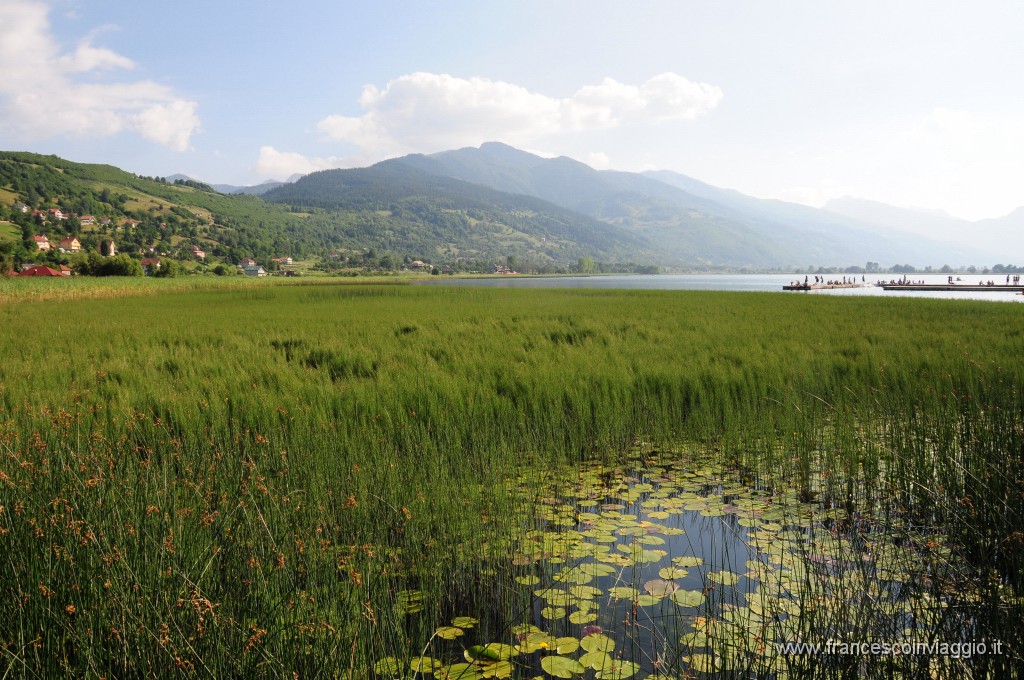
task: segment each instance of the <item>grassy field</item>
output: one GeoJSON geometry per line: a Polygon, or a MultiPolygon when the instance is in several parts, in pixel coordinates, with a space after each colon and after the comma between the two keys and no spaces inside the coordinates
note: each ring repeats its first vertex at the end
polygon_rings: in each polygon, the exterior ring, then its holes
{"type": "MultiPolygon", "coordinates": [[[[0,667],[10,676],[194,674],[280,676],[409,677],[411,660],[457,615],[474,616],[483,642],[509,636],[525,604],[514,579],[535,573],[553,553],[512,561],[512,548],[539,507],[550,506],[574,522],[597,493],[574,486],[575,472],[599,464],[622,475],[619,495],[641,483],[625,462],[658,460],[665,470],[709,467],[832,515],[823,528],[851,546],[843,531],[859,531],[875,546],[872,531],[932,533],[967,589],[953,590],[937,568],[916,572],[929,599],[965,627],[964,637],[1004,640],[1010,653],[963,660],[965,671],[1002,677],[1021,665],[1024,464],[1022,328],[1019,306],[979,302],[688,292],[563,291],[243,282],[207,290],[148,281],[121,295],[110,286],[66,298],[0,287],[0,574],[0,667]],[[564,476],[560,489],[541,488],[540,480],[564,476]]],[[[547,655],[548,643],[530,648],[520,633],[520,656],[505,667],[430,668],[439,677],[525,677],[580,673],[528,655],[547,655]]],[[[676,654],[671,678],[702,671],[698,661],[676,654]]],[[[787,677],[816,676],[814,662],[793,660],[787,677]]],[[[833,668],[836,678],[857,671],[855,658],[833,668]]],[[[861,548],[851,565],[864,564],[873,549],[861,548]]]]}
{"type": "Polygon", "coordinates": [[[0,240],[21,240],[21,230],[14,223],[0,220],[0,240]]]}

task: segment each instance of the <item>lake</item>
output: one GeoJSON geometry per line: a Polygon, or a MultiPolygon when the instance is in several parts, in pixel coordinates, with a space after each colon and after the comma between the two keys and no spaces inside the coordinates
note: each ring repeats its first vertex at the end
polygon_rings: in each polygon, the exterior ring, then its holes
{"type": "MultiPolygon", "coordinates": [[[[774,292],[793,295],[886,296],[984,300],[1010,302],[1024,302],[1024,296],[1008,291],[887,291],[873,285],[863,288],[804,291],[782,291],[783,286],[804,278],[793,274],[761,274],[747,275],[725,274],[679,274],[675,275],[630,275],[549,277],[509,276],[478,278],[443,278],[421,282],[421,285],[479,286],[541,288],[592,288],[658,290],[707,290],[749,292],[774,292]]],[[[975,284],[982,280],[1000,283],[1005,281],[1005,275],[960,274],[962,285],[975,284]]],[[[948,274],[914,274],[907,277],[913,281],[922,281],[929,284],[946,284],[948,274]]],[[[866,283],[872,284],[902,278],[897,274],[865,275],[866,283]]],[[[841,275],[826,275],[841,279],[841,275]]]]}

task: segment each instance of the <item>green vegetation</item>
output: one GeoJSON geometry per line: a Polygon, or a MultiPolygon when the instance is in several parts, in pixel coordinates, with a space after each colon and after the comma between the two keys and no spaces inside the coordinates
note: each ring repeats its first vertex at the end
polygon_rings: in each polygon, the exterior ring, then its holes
{"type": "MultiPolygon", "coordinates": [[[[273,257],[315,261],[320,269],[393,270],[414,259],[447,265],[457,270],[484,271],[489,263],[515,258],[529,271],[566,272],[580,257],[595,257],[605,263],[640,261],[650,269],[650,251],[642,239],[598,221],[531,197],[519,197],[466,183],[415,172],[378,169],[360,177],[353,187],[337,179],[345,174],[317,173],[298,185],[287,185],[267,195],[272,201],[250,195],[224,195],[197,181],[139,177],[110,166],[75,163],[52,156],[0,151],[1,216],[16,221],[10,237],[23,243],[11,258],[17,262],[45,262],[68,265],[86,271],[75,258],[56,253],[40,254],[31,241],[32,234],[43,233],[55,241],[68,234],[81,238],[83,251],[96,252],[102,240],[113,239],[119,250],[135,257],[157,255],[193,262],[192,245],[207,253],[201,271],[251,258],[273,269],[273,257]],[[34,218],[30,214],[6,210],[18,200],[36,210],[59,208],[78,217],[65,220],[34,218]],[[81,224],[81,215],[96,217],[96,225],[81,224]]],[[[606,270],[635,271],[639,265],[603,265],[606,270]]]]}
{"type": "Polygon", "coordinates": [[[21,240],[21,230],[13,223],[4,221],[0,221],[0,240],[21,240]]]}
{"type": "Polygon", "coordinates": [[[392,251],[421,253],[447,261],[466,259],[484,261],[509,255],[540,262],[551,261],[567,264],[584,255],[624,262],[632,258],[651,259],[652,246],[637,235],[540,199],[506,193],[464,181],[435,175],[399,161],[388,161],[368,168],[314,172],[295,184],[283,185],[264,194],[265,200],[297,206],[302,210],[335,215],[345,232],[372,247],[392,251]],[[377,231],[387,240],[373,239],[377,231]]]}
{"type": "MultiPolygon", "coordinates": [[[[722,668],[792,677],[919,676],[932,667],[941,675],[1012,677],[1022,668],[1024,557],[1021,541],[1024,446],[1020,311],[1015,305],[909,299],[793,297],[765,294],[529,290],[359,285],[281,285],[211,277],[219,288],[133,297],[5,302],[0,315],[0,667],[13,676],[108,675],[308,676],[381,677],[678,677],[722,668]],[[758,653],[779,639],[897,639],[907,629],[924,639],[1001,640],[1006,652],[963,659],[786,656],[758,653]]],[[[130,292],[182,291],[186,278],[129,284],[130,292]]],[[[96,281],[96,296],[117,294],[114,285],[96,281]]]]}

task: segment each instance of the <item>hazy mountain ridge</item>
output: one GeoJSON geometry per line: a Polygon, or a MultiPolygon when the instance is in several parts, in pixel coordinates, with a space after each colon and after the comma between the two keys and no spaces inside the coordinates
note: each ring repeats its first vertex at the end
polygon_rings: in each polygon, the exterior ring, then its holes
{"type": "Polygon", "coordinates": [[[173,183],[179,181],[190,181],[203,183],[220,193],[228,195],[238,194],[261,195],[271,189],[276,188],[294,180],[290,179],[286,182],[274,180],[268,180],[256,185],[242,185],[220,184],[208,183],[185,174],[178,173],[164,178],[167,182],[173,183]]]}
{"type": "Polygon", "coordinates": [[[406,156],[396,161],[431,172],[485,185],[498,190],[532,195],[645,236],[662,254],[680,265],[707,264],[762,267],[855,264],[873,261],[885,264],[919,262],[956,264],[987,259],[985,254],[975,249],[947,246],[929,238],[888,231],[876,225],[807,206],[754,198],[667,171],[640,174],[616,171],[600,171],[566,157],[547,159],[498,143],[486,143],[477,148],[467,148],[434,154],[406,156]]]}
{"type": "Polygon", "coordinates": [[[964,220],[936,211],[892,206],[880,202],[850,197],[830,200],[822,209],[882,227],[899,229],[916,234],[927,235],[980,251],[984,258],[1024,260],[1024,206],[1018,208],[1003,217],[973,221],[964,220]]]}

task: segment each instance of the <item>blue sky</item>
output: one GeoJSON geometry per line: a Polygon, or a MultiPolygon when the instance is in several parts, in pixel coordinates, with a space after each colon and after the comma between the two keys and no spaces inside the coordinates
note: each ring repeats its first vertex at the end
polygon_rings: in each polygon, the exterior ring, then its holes
{"type": "Polygon", "coordinates": [[[171,4],[106,0],[0,0],[0,148],[56,154],[76,161],[109,163],[146,176],[182,173],[214,183],[250,184],[322,168],[360,166],[403,153],[430,152],[500,140],[540,154],[569,156],[601,169],[667,169],[756,196],[820,205],[829,199],[849,195],[900,205],[939,209],[970,219],[1001,216],[1024,203],[1024,4],[1018,0],[932,1],[717,0],[713,2],[572,0],[355,2],[234,3],[184,0],[171,4]]]}

